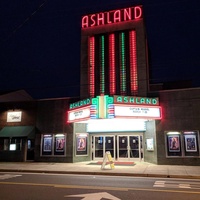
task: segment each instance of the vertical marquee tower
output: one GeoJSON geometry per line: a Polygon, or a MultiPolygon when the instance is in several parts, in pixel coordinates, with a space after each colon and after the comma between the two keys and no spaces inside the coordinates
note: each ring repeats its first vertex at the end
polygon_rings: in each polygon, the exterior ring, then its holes
{"type": "Polygon", "coordinates": [[[98,95],[117,95],[140,96],[147,96],[148,86],[148,67],[147,50],[145,30],[143,19],[143,10],[142,6],[137,6],[87,15],[82,17],[81,44],[81,89],[80,93],[82,98],[94,97],[98,95]]]}

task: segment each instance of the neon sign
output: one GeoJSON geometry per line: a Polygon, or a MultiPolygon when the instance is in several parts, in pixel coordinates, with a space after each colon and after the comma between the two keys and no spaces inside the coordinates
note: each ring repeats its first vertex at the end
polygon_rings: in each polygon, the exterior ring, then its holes
{"type": "Polygon", "coordinates": [[[126,96],[114,96],[114,103],[119,104],[126,104],[139,105],[143,104],[141,105],[159,105],[159,99],[157,98],[152,98],[142,97],[126,96]]]}
{"type": "Polygon", "coordinates": [[[98,26],[105,25],[122,22],[130,21],[140,19],[142,18],[142,6],[134,6],[136,7],[131,7],[122,9],[114,10],[106,12],[96,13],[97,14],[86,15],[82,17],[82,28],[86,28],[98,26]]]}
{"type": "Polygon", "coordinates": [[[69,107],[70,111],[72,109],[78,108],[92,104],[91,103],[91,101],[89,97],[88,99],[86,99],[73,103],[70,104],[70,109],[69,107]]]}
{"type": "Polygon", "coordinates": [[[68,123],[76,122],[85,120],[94,119],[104,119],[121,118],[125,117],[126,118],[131,118],[154,119],[161,119],[161,108],[159,105],[159,99],[157,98],[140,97],[130,96],[118,96],[116,95],[112,96],[104,95],[100,95],[102,96],[98,96],[95,98],[90,98],[76,102],[77,103],[70,104],[70,108],[68,112],[67,111],[68,117],[68,123]]]}

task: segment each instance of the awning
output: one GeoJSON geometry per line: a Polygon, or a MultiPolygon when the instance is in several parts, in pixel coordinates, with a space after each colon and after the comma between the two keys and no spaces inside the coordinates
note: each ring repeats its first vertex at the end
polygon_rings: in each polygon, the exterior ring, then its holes
{"type": "Polygon", "coordinates": [[[35,135],[35,127],[33,126],[7,126],[3,128],[0,132],[0,136],[1,138],[4,137],[10,138],[15,137],[28,137],[29,139],[33,139],[35,135]]]}

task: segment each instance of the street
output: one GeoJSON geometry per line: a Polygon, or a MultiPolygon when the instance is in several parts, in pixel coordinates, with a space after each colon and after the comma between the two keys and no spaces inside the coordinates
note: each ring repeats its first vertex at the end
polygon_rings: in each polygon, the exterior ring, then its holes
{"type": "Polygon", "coordinates": [[[152,199],[156,200],[165,199],[175,200],[180,199],[184,200],[193,199],[200,199],[200,180],[190,179],[153,178],[109,176],[76,175],[56,174],[49,174],[41,173],[43,174],[29,173],[0,173],[0,199],[3,200],[44,200],[58,199],[73,200],[106,200],[143,200],[152,199]]]}

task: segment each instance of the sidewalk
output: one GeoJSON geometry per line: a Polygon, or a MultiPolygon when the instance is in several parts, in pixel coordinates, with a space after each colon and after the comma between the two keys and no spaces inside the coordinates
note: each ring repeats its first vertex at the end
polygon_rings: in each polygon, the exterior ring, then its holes
{"type": "Polygon", "coordinates": [[[43,173],[48,173],[71,174],[77,174],[100,175],[105,175],[126,176],[149,177],[175,178],[200,179],[200,166],[188,166],[166,165],[157,165],[144,162],[136,162],[134,166],[121,166],[115,165],[114,169],[111,169],[110,165],[106,165],[104,169],[101,169],[101,165],[96,165],[90,162],[70,163],[55,163],[33,162],[0,162],[0,172],[20,172],[43,173]]]}

